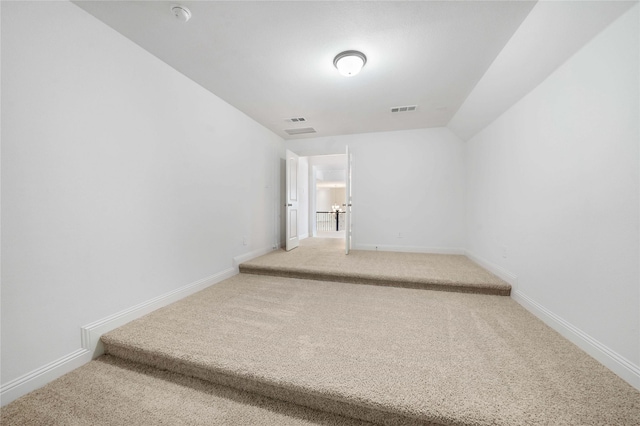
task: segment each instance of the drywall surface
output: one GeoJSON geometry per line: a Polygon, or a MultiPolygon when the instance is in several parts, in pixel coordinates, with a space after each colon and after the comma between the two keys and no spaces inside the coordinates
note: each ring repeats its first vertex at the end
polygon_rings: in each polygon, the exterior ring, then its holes
{"type": "Polygon", "coordinates": [[[450,121],[447,126],[462,139],[467,140],[489,124],[503,113],[511,106],[548,77],[552,72],[592,38],[631,7],[634,3],[630,1],[538,1],[532,9],[450,121]]]}
{"type": "Polygon", "coordinates": [[[447,128],[372,133],[287,141],[286,147],[300,155],[310,155],[343,154],[347,145],[353,154],[353,230],[354,248],[407,251],[433,251],[456,252],[464,248],[465,198],[464,143],[447,128]]]}
{"type": "Polygon", "coordinates": [[[272,246],[279,218],[275,218],[280,195],[278,161],[283,155],[283,140],[71,3],[63,2],[2,2],[2,380],[4,384],[79,349],[81,326],[232,267],[232,257],[272,246]]]}
{"type": "Polygon", "coordinates": [[[340,209],[344,210],[343,204],[345,204],[346,196],[346,190],[344,187],[338,188],[319,187],[316,191],[316,211],[323,212],[333,212],[332,206],[338,205],[340,209]]]}
{"type": "Polygon", "coordinates": [[[632,363],[640,366],[639,203],[639,57],[638,8],[637,4],[588,43],[536,88],[467,143],[467,206],[468,250],[473,254],[517,276],[517,293],[523,295],[632,363]]]}

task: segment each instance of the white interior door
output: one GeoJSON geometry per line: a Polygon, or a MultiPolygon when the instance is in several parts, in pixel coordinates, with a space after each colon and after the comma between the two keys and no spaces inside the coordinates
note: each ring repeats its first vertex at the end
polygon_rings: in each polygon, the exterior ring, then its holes
{"type": "Polygon", "coordinates": [[[346,169],[345,202],[345,253],[349,254],[352,242],[352,227],[351,223],[352,205],[352,155],[349,150],[348,145],[346,148],[346,169]]]}
{"type": "Polygon", "coordinates": [[[298,204],[299,200],[298,183],[298,156],[287,149],[286,154],[286,176],[285,180],[286,198],[286,251],[289,251],[299,246],[298,223],[298,217],[299,211],[298,204]]]}

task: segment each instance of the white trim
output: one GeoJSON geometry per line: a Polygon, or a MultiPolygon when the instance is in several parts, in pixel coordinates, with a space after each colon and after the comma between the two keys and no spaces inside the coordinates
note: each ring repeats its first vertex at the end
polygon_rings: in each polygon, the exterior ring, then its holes
{"type": "Polygon", "coordinates": [[[576,327],[519,291],[513,291],[512,298],[552,328],[557,331],[564,337],[575,344],[591,356],[600,362],[634,387],[640,391],[640,367],[576,327]]]}
{"type": "Polygon", "coordinates": [[[365,244],[355,244],[352,249],[355,250],[380,251],[403,252],[421,253],[444,254],[455,254],[457,255],[464,254],[464,250],[459,248],[442,248],[426,247],[404,246],[365,244]]]}
{"type": "Polygon", "coordinates": [[[576,345],[630,384],[640,390],[640,367],[619,354],[535,301],[517,289],[518,277],[509,271],[465,250],[465,255],[473,261],[498,276],[513,286],[511,297],[522,306],[564,337],[576,345]]]}
{"type": "Polygon", "coordinates": [[[304,233],[306,234],[301,234],[299,237],[300,240],[304,239],[309,238],[309,233],[304,233]]]}
{"type": "Polygon", "coordinates": [[[467,257],[473,261],[508,283],[512,286],[512,291],[518,288],[518,279],[516,275],[510,272],[503,268],[473,254],[465,249],[464,253],[467,257]]]}
{"type": "Polygon", "coordinates": [[[94,358],[104,353],[100,339],[101,335],[117,328],[127,323],[143,316],[151,312],[188,296],[212,285],[229,278],[237,274],[236,268],[229,268],[218,273],[159,296],[112,315],[81,327],[81,337],[82,347],[91,352],[94,358]]]}
{"type": "Polygon", "coordinates": [[[3,406],[20,397],[39,388],[73,370],[85,364],[104,353],[100,339],[101,335],[155,310],[179,300],[205,288],[238,274],[236,268],[229,268],[225,270],[172,291],[134,306],[128,309],[81,327],[81,342],[82,348],[7,383],[0,386],[0,401],[3,406]]]}
{"type": "Polygon", "coordinates": [[[79,349],[67,355],[15,379],[3,385],[0,389],[0,395],[1,405],[3,406],[26,394],[39,388],[67,373],[83,365],[91,360],[91,355],[89,351],[85,349],[79,349]]]}
{"type": "Polygon", "coordinates": [[[237,270],[240,264],[261,256],[271,252],[277,249],[266,247],[261,249],[256,250],[234,257],[233,260],[234,268],[237,270]]]}

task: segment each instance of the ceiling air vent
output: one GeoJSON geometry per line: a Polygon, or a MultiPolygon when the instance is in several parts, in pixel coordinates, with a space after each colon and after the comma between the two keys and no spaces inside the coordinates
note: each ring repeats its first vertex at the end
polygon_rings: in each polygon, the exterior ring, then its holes
{"type": "Polygon", "coordinates": [[[311,127],[307,127],[305,128],[304,128],[285,129],[285,132],[290,135],[296,135],[312,133],[316,133],[315,129],[311,127]]]}
{"type": "Polygon", "coordinates": [[[392,113],[409,112],[411,112],[416,111],[417,107],[417,105],[413,105],[409,106],[406,106],[392,107],[391,110],[392,113]]]}
{"type": "Polygon", "coordinates": [[[307,120],[303,117],[295,117],[287,119],[287,121],[295,123],[301,122],[305,122],[307,120]]]}

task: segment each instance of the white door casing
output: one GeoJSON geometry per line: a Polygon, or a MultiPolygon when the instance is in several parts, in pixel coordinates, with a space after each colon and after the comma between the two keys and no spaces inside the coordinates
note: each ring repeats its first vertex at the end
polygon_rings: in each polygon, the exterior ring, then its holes
{"type": "Polygon", "coordinates": [[[346,159],[345,206],[345,253],[348,255],[351,249],[352,239],[352,168],[352,155],[349,150],[348,145],[346,148],[346,159]]]}
{"type": "Polygon", "coordinates": [[[285,199],[286,219],[286,251],[289,251],[299,246],[298,223],[298,217],[299,211],[298,204],[299,200],[298,183],[298,155],[288,150],[286,152],[286,172],[285,185],[286,195],[285,199]]]}

